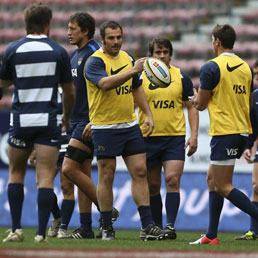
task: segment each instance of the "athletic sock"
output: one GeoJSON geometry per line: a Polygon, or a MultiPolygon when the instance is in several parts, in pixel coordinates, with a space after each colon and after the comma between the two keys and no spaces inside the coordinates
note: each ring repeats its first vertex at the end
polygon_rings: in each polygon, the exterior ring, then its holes
{"type": "Polygon", "coordinates": [[[55,202],[55,198],[54,194],[53,189],[49,188],[39,188],[38,191],[38,199],[37,197],[38,205],[38,228],[37,235],[40,235],[44,237],[45,239],[46,234],[46,230],[47,226],[51,211],[53,210],[54,202],[55,202]]]}
{"type": "Polygon", "coordinates": [[[80,213],[80,219],[81,229],[85,232],[92,232],[92,214],[90,213],[80,213]]]}
{"type": "Polygon", "coordinates": [[[210,193],[209,191],[209,226],[206,235],[209,239],[213,239],[217,237],[217,234],[220,216],[223,206],[224,201],[224,197],[220,195],[216,192],[215,191],[211,191],[210,193]]]}
{"type": "Polygon", "coordinates": [[[71,200],[65,199],[62,202],[61,209],[61,213],[62,221],[60,226],[60,230],[61,229],[67,230],[69,224],[73,213],[75,204],[75,200],[71,200]]]}
{"type": "Polygon", "coordinates": [[[24,186],[23,184],[10,183],[8,186],[7,192],[10,209],[11,216],[12,220],[12,229],[13,233],[16,229],[21,229],[21,219],[22,209],[24,197],[24,186]]]}
{"type": "Polygon", "coordinates": [[[102,219],[103,223],[103,229],[107,229],[111,224],[112,227],[112,211],[103,211],[105,212],[101,212],[102,219]]]}
{"type": "Polygon", "coordinates": [[[165,204],[166,208],[167,224],[173,227],[174,227],[175,222],[177,215],[180,203],[180,194],[176,192],[171,192],[166,194],[166,199],[165,204]]]}
{"type": "MultiPolygon", "coordinates": [[[[250,231],[253,231],[257,236],[258,232],[258,224],[256,220],[254,220],[251,216],[250,218],[250,222],[251,220],[250,227],[250,231]]],[[[258,208],[258,202],[252,202],[257,208],[258,208]]]]}
{"type": "Polygon", "coordinates": [[[151,215],[151,210],[150,206],[140,206],[139,205],[138,210],[139,213],[142,226],[142,229],[145,229],[149,224],[153,224],[152,213],[151,215]]]}
{"type": "Polygon", "coordinates": [[[163,206],[161,196],[159,193],[158,195],[154,196],[150,196],[150,204],[152,216],[154,223],[159,226],[162,227],[163,223],[162,222],[162,210],[163,206]]]}
{"type": "Polygon", "coordinates": [[[58,219],[61,218],[61,214],[57,201],[57,197],[55,193],[54,194],[54,200],[55,198],[54,202],[54,206],[52,211],[54,219],[58,219]]]}
{"type": "Polygon", "coordinates": [[[249,199],[245,194],[238,190],[239,189],[234,188],[229,194],[227,198],[230,201],[237,207],[243,211],[251,216],[254,220],[258,222],[258,209],[249,199]]]}

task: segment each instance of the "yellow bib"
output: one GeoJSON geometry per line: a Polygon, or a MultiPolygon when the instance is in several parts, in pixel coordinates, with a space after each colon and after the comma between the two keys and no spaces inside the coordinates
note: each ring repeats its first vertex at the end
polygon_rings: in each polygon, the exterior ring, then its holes
{"type": "Polygon", "coordinates": [[[208,104],[208,108],[210,117],[210,123],[209,134],[213,136],[218,135],[224,135],[246,133],[252,133],[251,125],[249,115],[250,110],[249,103],[252,75],[249,66],[241,59],[237,56],[231,56],[221,55],[210,61],[212,61],[218,64],[220,71],[220,80],[217,86],[212,91],[212,97],[208,104]]]}
{"type": "MultiPolygon", "coordinates": [[[[87,89],[88,95],[89,111],[90,121],[92,125],[97,125],[112,124],[130,122],[137,120],[134,110],[134,103],[132,93],[132,78],[126,82],[119,87],[111,90],[105,91],[100,89],[90,81],[87,79],[87,89]]],[[[99,50],[92,55],[92,57],[98,57],[102,59],[105,64],[105,69],[108,76],[131,69],[133,66],[132,61],[129,55],[125,51],[120,51],[118,57],[113,57],[105,54],[99,50]]]]}
{"type": "MultiPolygon", "coordinates": [[[[173,66],[171,66],[170,71],[172,79],[171,84],[166,88],[158,88],[151,84],[143,72],[142,75],[142,85],[146,94],[151,111],[153,115],[154,121],[154,128],[153,132],[150,136],[162,136],[181,135],[185,135],[185,120],[183,106],[183,102],[182,98],[183,90],[181,75],[180,69],[173,66]]],[[[144,113],[139,109],[139,121],[140,127],[144,136],[145,136],[147,131],[144,131],[143,129],[145,117],[144,113]]]]}

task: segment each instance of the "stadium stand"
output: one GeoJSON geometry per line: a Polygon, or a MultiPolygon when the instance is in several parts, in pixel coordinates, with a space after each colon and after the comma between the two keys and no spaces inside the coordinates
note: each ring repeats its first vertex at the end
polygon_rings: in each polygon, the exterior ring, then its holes
{"type": "MultiPolygon", "coordinates": [[[[148,42],[155,37],[166,37],[171,40],[175,49],[173,59],[174,64],[186,71],[193,80],[195,88],[199,86],[199,71],[202,64],[214,56],[210,42],[210,33],[215,24],[220,23],[231,23],[235,28],[238,35],[238,42],[235,47],[235,52],[241,57],[247,60],[251,67],[255,59],[258,59],[258,45],[256,42],[258,38],[258,1],[254,0],[43,0],[53,9],[53,20],[51,26],[51,37],[66,48],[69,53],[75,48],[68,43],[67,36],[67,20],[70,15],[78,11],[86,11],[92,14],[96,21],[97,27],[105,20],[113,19],[119,22],[123,26],[124,32],[124,42],[123,49],[129,52],[136,58],[147,55],[148,42]]],[[[0,0],[0,61],[8,43],[25,35],[23,19],[23,11],[26,6],[35,0],[0,0]]],[[[2,102],[10,103],[12,90],[7,90],[1,103],[0,109],[9,105],[2,102]]],[[[99,39],[99,32],[97,28],[96,34],[96,38],[99,39]]]]}

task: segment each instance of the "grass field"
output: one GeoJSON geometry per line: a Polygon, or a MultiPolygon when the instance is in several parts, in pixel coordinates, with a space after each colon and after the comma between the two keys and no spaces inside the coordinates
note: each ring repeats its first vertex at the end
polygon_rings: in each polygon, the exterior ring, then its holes
{"type": "Polygon", "coordinates": [[[48,243],[43,243],[37,244],[33,242],[34,237],[36,230],[35,228],[25,228],[24,231],[25,239],[23,243],[3,243],[2,241],[6,234],[5,232],[8,228],[0,228],[0,248],[34,248],[73,249],[123,249],[128,250],[132,249],[145,250],[186,250],[220,251],[235,252],[258,252],[258,240],[254,241],[235,241],[233,237],[242,233],[219,233],[220,245],[189,245],[189,242],[196,240],[201,236],[201,232],[177,232],[177,240],[150,241],[145,242],[139,240],[139,231],[131,230],[116,230],[116,237],[115,241],[103,241],[98,239],[82,240],[48,238],[48,243]]]}

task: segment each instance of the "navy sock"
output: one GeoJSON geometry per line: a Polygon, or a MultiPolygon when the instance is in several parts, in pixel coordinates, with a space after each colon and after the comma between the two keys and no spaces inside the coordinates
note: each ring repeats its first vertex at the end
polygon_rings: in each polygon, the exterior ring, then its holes
{"type": "Polygon", "coordinates": [[[167,225],[174,227],[175,222],[177,215],[180,203],[180,194],[176,192],[166,193],[166,200],[165,204],[166,208],[167,224],[167,225]]]}
{"type": "Polygon", "coordinates": [[[8,186],[7,192],[10,209],[11,216],[12,220],[12,229],[13,233],[16,229],[21,229],[21,219],[22,209],[24,197],[24,186],[23,184],[10,183],[8,186]]]}
{"type": "Polygon", "coordinates": [[[143,229],[145,229],[149,224],[153,224],[152,213],[151,215],[151,210],[150,206],[140,206],[139,205],[138,210],[139,213],[142,226],[143,229]]]}
{"type": "Polygon", "coordinates": [[[45,238],[47,226],[51,211],[53,210],[54,202],[55,202],[55,198],[54,194],[53,189],[49,188],[39,188],[38,191],[38,199],[37,197],[38,205],[38,228],[37,235],[41,235],[45,238]]]}
{"type": "Polygon", "coordinates": [[[61,217],[61,213],[57,202],[57,197],[55,193],[54,194],[54,198],[55,198],[54,202],[54,206],[52,211],[54,219],[57,219],[61,217]]]}
{"type": "Polygon", "coordinates": [[[71,200],[65,199],[62,201],[61,210],[61,214],[62,220],[61,224],[60,229],[64,229],[67,230],[68,226],[72,216],[75,204],[75,200],[71,200]]]}
{"type": "Polygon", "coordinates": [[[90,213],[80,213],[80,219],[81,229],[86,232],[91,232],[92,230],[92,214],[90,213]]]}
{"type": "Polygon", "coordinates": [[[249,199],[245,194],[238,190],[239,189],[234,188],[229,194],[227,198],[230,202],[231,202],[237,207],[243,211],[251,216],[254,220],[258,222],[258,209],[249,199]]]}
{"type": "Polygon", "coordinates": [[[112,227],[112,211],[103,211],[105,212],[101,212],[102,219],[103,223],[103,228],[106,229],[111,225],[112,227]]]}
{"type": "MultiPolygon", "coordinates": [[[[250,231],[252,231],[256,234],[258,234],[258,225],[257,221],[252,218],[253,217],[250,217],[251,221],[250,226],[250,231]]],[[[252,202],[257,208],[258,208],[258,202],[252,202]]]]}
{"type": "Polygon", "coordinates": [[[161,196],[159,193],[158,195],[154,196],[150,196],[150,204],[152,216],[153,220],[155,224],[162,228],[163,223],[162,222],[162,210],[163,206],[161,196]]]}
{"type": "Polygon", "coordinates": [[[218,194],[217,192],[213,191],[211,192],[209,192],[209,226],[206,235],[209,239],[213,239],[217,237],[217,234],[220,216],[223,206],[224,201],[224,197],[218,194]]]}

